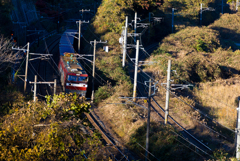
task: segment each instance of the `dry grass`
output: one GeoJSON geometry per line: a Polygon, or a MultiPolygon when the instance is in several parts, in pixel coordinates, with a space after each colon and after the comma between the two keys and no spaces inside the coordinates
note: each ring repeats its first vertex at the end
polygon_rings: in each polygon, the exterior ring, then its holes
{"type": "Polygon", "coordinates": [[[209,114],[210,114],[215,117],[218,121],[224,125],[234,129],[236,125],[236,119],[237,113],[236,109],[238,106],[237,99],[240,95],[240,84],[239,77],[234,78],[225,80],[218,80],[213,83],[209,83],[201,84],[199,89],[195,89],[194,92],[199,101],[205,108],[209,110],[209,114]]]}
{"type": "MultiPolygon", "coordinates": [[[[225,14],[217,21],[209,27],[189,27],[167,37],[160,44],[158,49],[154,53],[155,55],[150,57],[148,61],[157,61],[157,64],[145,68],[146,71],[154,74],[157,80],[162,83],[166,81],[166,72],[168,59],[172,59],[172,70],[177,70],[177,75],[173,74],[171,78],[175,80],[175,83],[181,83],[185,84],[188,82],[195,83],[200,82],[199,89],[195,89],[191,92],[186,94],[182,93],[179,95],[186,95],[180,98],[191,103],[192,101],[192,106],[202,108],[200,109],[224,125],[233,129],[235,128],[236,116],[236,98],[240,95],[239,84],[239,76],[240,66],[238,61],[240,56],[240,51],[238,50],[233,51],[226,42],[222,36],[222,28],[226,28],[229,34],[235,33],[236,36],[240,31],[236,22],[239,18],[238,13],[233,15],[225,14]],[[203,51],[199,50],[198,47],[204,49],[203,51]],[[188,94],[191,98],[185,98],[188,94]],[[197,40],[201,39],[204,43],[197,40]],[[200,106],[195,103],[196,101],[200,106]]],[[[186,124],[192,125],[185,115],[181,115],[183,110],[188,111],[190,115],[194,112],[191,109],[174,98],[171,98],[172,114],[179,114],[178,118],[181,118],[186,124]]],[[[231,43],[237,39],[233,35],[228,42],[232,41],[231,43]]],[[[161,92],[162,97],[165,97],[165,93],[161,92]]],[[[195,116],[198,117],[199,113],[195,116]]]]}
{"type": "Polygon", "coordinates": [[[236,41],[240,41],[239,35],[238,35],[240,32],[240,23],[239,25],[240,17],[240,13],[238,12],[235,14],[229,14],[227,13],[221,16],[221,18],[217,20],[212,24],[208,27],[214,29],[220,32],[222,37],[225,39],[230,39],[236,41]]]}
{"type": "Polygon", "coordinates": [[[217,48],[220,46],[219,33],[216,31],[205,27],[199,28],[201,27],[187,27],[187,28],[180,31],[175,34],[171,34],[171,35],[163,39],[163,40],[159,49],[163,52],[168,53],[174,56],[180,52],[178,51],[183,51],[186,53],[184,54],[188,54],[198,51],[197,49],[198,41],[202,40],[204,44],[206,49],[204,50],[212,52],[217,48]]]}

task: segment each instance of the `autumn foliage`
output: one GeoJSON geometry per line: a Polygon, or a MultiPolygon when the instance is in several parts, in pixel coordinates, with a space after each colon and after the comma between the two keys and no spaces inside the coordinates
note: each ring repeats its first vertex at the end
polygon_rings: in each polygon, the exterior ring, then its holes
{"type": "Polygon", "coordinates": [[[25,104],[17,103],[12,107],[12,113],[5,115],[2,119],[0,126],[0,160],[88,160],[95,160],[98,152],[102,147],[101,141],[99,139],[99,134],[95,132],[91,133],[91,134],[86,130],[89,125],[85,119],[83,113],[88,111],[90,105],[81,101],[75,94],[61,94],[60,95],[56,95],[51,99],[49,95],[47,98],[47,103],[39,101],[35,103],[31,101],[25,104]]]}

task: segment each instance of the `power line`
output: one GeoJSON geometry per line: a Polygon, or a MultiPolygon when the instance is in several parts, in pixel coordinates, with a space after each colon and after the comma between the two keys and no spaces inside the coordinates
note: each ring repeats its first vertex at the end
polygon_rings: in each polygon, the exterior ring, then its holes
{"type": "Polygon", "coordinates": [[[224,125],[222,125],[222,124],[218,122],[214,119],[210,117],[209,116],[198,109],[197,109],[191,105],[189,104],[185,101],[176,95],[175,93],[171,92],[171,90],[168,91],[178,99],[193,109],[201,114],[214,122],[215,122],[223,127],[224,127],[232,132],[237,133],[235,131],[229,128],[224,125]]]}

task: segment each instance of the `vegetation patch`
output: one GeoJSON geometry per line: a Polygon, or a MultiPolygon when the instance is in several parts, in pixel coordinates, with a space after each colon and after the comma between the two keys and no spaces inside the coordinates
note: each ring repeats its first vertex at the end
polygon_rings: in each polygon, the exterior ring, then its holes
{"type": "MultiPolygon", "coordinates": [[[[219,47],[220,47],[219,33],[216,31],[205,27],[199,28],[201,27],[187,27],[187,28],[180,31],[175,34],[172,34],[167,37],[163,39],[160,45],[160,49],[162,49],[167,53],[171,54],[172,56],[179,57],[180,52],[184,52],[184,54],[190,54],[194,52],[213,52],[219,47]]],[[[158,51],[159,50],[155,51],[158,52],[158,51]]]]}
{"type": "Polygon", "coordinates": [[[69,94],[54,95],[52,102],[48,96],[47,98],[47,104],[40,102],[34,102],[30,101],[27,103],[21,105],[23,106],[16,105],[12,108],[14,112],[3,117],[3,120],[0,125],[0,159],[3,160],[84,160],[86,155],[90,160],[94,160],[98,158],[97,156],[102,156],[99,158],[105,158],[97,151],[103,148],[100,140],[100,136],[96,131],[91,135],[87,134],[85,129],[90,125],[84,118],[82,114],[85,112],[89,112],[90,105],[80,101],[77,95],[69,94]]]}
{"type": "Polygon", "coordinates": [[[238,12],[235,14],[230,14],[226,13],[224,14],[217,20],[212,24],[208,27],[215,30],[219,32],[220,33],[222,38],[228,40],[237,41],[235,42],[240,42],[239,33],[240,35],[240,24],[238,23],[240,20],[240,13],[238,12]]]}
{"type": "MultiPolygon", "coordinates": [[[[179,142],[179,138],[175,135],[176,131],[173,129],[169,127],[159,124],[151,122],[151,128],[149,136],[149,151],[150,151],[152,155],[149,154],[150,161],[151,160],[182,160],[194,160],[196,154],[189,149],[187,149],[184,145],[179,142]]],[[[147,125],[145,123],[144,125],[140,127],[131,135],[131,139],[129,143],[128,144],[129,148],[136,152],[140,152],[142,154],[142,158],[144,159],[145,151],[142,147],[146,147],[146,129],[147,125]]]]}

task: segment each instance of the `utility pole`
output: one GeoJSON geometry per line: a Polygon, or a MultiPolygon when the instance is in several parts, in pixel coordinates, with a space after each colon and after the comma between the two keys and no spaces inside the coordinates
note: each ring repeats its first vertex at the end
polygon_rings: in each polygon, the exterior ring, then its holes
{"type": "Polygon", "coordinates": [[[172,8],[172,34],[174,31],[174,8],[172,8]]]}
{"type": "Polygon", "coordinates": [[[211,7],[203,7],[204,4],[202,2],[200,5],[200,26],[202,26],[202,22],[203,12],[206,11],[215,11],[215,9],[211,7]]]}
{"type": "Polygon", "coordinates": [[[85,22],[87,21],[83,21],[79,20],[80,21],[76,21],[76,23],[79,23],[78,36],[78,52],[80,55],[80,45],[81,31],[81,25],[84,23],[89,23],[89,21],[85,22]]]}
{"type": "Polygon", "coordinates": [[[240,146],[240,98],[238,98],[239,104],[238,108],[237,109],[237,121],[236,136],[236,140],[237,138],[236,143],[236,157],[238,161],[240,158],[240,148],[239,150],[240,146]]]}
{"type": "Polygon", "coordinates": [[[30,44],[28,41],[27,45],[27,49],[26,60],[25,75],[24,86],[24,92],[26,92],[27,80],[28,66],[29,52],[29,48],[30,44]]]}
{"type": "Polygon", "coordinates": [[[170,83],[171,79],[170,81],[171,71],[171,60],[168,60],[168,64],[167,77],[167,86],[166,97],[165,112],[165,126],[167,124],[168,120],[169,106],[169,101],[170,87],[170,83]]]}
{"type": "Polygon", "coordinates": [[[146,142],[146,148],[145,159],[146,157],[145,161],[147,161],[147,159],[149,156],[148,152],[149,144],[149,138],[150,124],[150,119],[151,105],[151,77],[149,80],[149,91],[148,100],[149,98],[148,103],[148,112],[147,127],[146,142]]]}
{"type": "Polygon", "coordinates": [[[236,11],[238,11],[238,6],[239,0],[236,0],[236,11]]]}
{"type": "Polygon", "coordinates": [[[134,81],[133,96],[133,100],[135,103],[136,99],[136,95],[137,81],[138,66],[139,49],[139,40],[137,40],[136,53],[135,66],[134,81]]]}
{"type": "Polygon", "coordinates": [[[93,64],[92,77],[92,92],[91,99],[91,103],[93,103],[94,99],[94,87],[95,73],[95,62],[96,48],[97,43],[107,43],[107,41],[103,42],[101,40],[97,42],[95,39],[94,41],[90,41],[91,44],[94,43],[93,60],[93,64]]]}
{"type": "Polygon", "coordinates": [[[32,60],[39,59],[45,59],[49,56],[52,56],[52,54],[45,54],[33,53],[29,53],[29,50],[30,44],[28,41],[27,45],[27,49],[20,49],[19,47],[17,48],[12,48],[13,50],[17,50],[25,52],[27,52],[26,55],[26,61],[25,74],[23,75],[17,75],[15,76],[19,76],[24,82],[24,92],[26,92],[27,81],[28,69],[28,62],[32,60]],[[32,55],[40,55],[40,57],[29,59],[29,54],[32,55]],[[23,79],[20,77],[26,77],[23,79]]]}
{"type": "Polygon", "coordinates": [[[36,82],[37,84],[37,75],[35,75],[34,84],[34,94],[33,99],[35,103],[36,101],[36,96],[37,86],[36,82]]]}
{"type": "Polygon", "coordinates": [[[135,35],[134,38],[134,45],[136,42],[136,37],[137,23],[137,12],[135,12],[134,26],[135,35]]]}
{"type": "Polygon", "coordinates": [[[127,34],[128,24],[128,16],[126,16],[125,29],[124,36],[124,40],[123,44],[124,42],[123,47],[123,58],[122,67],[125,67],[125,63],[127,50],[127,36],[128,32],[127,34]]]}
{"type": "Polygon", "coordinates": [[[94,86],[95,72],[95,60],[96,46],[96,40],[94,40],[94,46],[93,59],[93,69],[92,73],[93,71],[92,76],[93,76],[92,81],[92,92],[91,101],[93,104],[94,96],[94,86]]]}
{"type": "Polygon", "coordinates": [[[36,98],[37,91],[37,84],[54,84],[54,96],[56,93],[56,84],[57,82],[55,78],[54,81],[55,82],[37,82],[37,75],[35,75],[35,77],[34,82],[29,82],[30,84],[34,84],[34,92],[33,90],[34,94],[33,99],[35,103],[36,101],[37,96],[36,98]]]}
{"type": "Polygon", "coordinates": [[[202,10],[203,4],[201,2],[200,9],[200,26],[202,26],[202,10]]]}
{"type": "Polygon", "coordinates": [[[79,26],[78,39],[78,52],[80,55],[80,45],[81,31],[81,20],[79,20],[79,26]]]}
{"type": "Polygon", "coordinates": [[[54,79],[54,96],[56,93],[57,81],[58,80],[54,79]]]}

